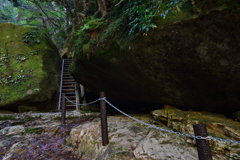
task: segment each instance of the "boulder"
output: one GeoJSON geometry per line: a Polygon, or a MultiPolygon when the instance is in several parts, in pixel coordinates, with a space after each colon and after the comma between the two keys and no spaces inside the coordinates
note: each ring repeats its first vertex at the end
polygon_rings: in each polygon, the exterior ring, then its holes
{"type": "MultiPolygon", "coordinates": [[[[211,111],[216,111],[224,113],[238,111],[240,106],[240,85],[239,81],[240,76],[239,69],[240,57],[239,59],[240,41],[238,36],[240,33],[239,26],[240,28],[239,6],[235,11],[221,0],[221,6],[214,6],[215,1],[196,1],[196,7],[202,5],[198,14],[184,10],[175,17],[170,14],[166,17],[166,20],[158,19],[156,23],[158,28],[150,30],[147,36],[140,35],[134,40],[126,44],[122,41],[130,37],[126,37],[121,41],[117,36],[107,40],[104,44],[97,46],[85,41],[81,52],[74,55],[74,62],[70,67],[70,71],[75,80],[96,93],[102,91],[106,91],[108,100],[114,103],[118,103],[122,102],[126,108],[139,109],[141,105],[132,105],[132,102],[145,103],[142,108],[147,108],[145,102],[156,104],[165,104],[183,106],[211,111]]],[[[93,39],[90,37],[102,37],[105,32],[92,32],[86,33],[86,39],[93,39]]]]}
{"type": "Polygon", "coordinates": [[[0,94],[0,109],[24,112],[32,110],[49,110],[57,107],[57,100],[59,92],[59,81],[61,70],[61,60],[56,47],[47,36],[40,31],[11,24],[0,24],[0,94]]]}
{"type": "MultiPolygon", "coordinates": [[[[167,159],[180,159],[193,160],[198,159],[198,155],[195,141],[190,138],[184,137],[184,136],[155,129],[148,126],[143,125],[126,117],[120,116],[108,116],[108,126],[109,144],[106,146],[102,146],[101,129],[100,118],[96,118],[91,122],[87,122],[72,129],[71,128],[70,136],[67,141],[67,144],[73,147],[77,148],[79,153],[83,159],[99,159],[103,160],[114,159],[131,160],[140,159],[144,160],[167,159]]],[[[226,159],[240,159],[239,148],[240,146],[236,144],[228,144],[215,141],[211,141],[212,149],[213,160],[226,159]]],[[[135,118],[145,122],[146,123],[151,124],[152,120],[151,118],[145,115],[131,115],[135,118]]],[[[162,124],[158,126],[165,130],[173,131],[162,124]]]]}
{"type": "MultiPolygon", "coordinates": [[[[70,137],[67,142],[68,144],[78,148],[80,155],[85,159],[100,159],[104,160],[111,159],[115,159],[130,160],[141,159],[145,160],[150,159],[197,159],[197,149],[191,146],[186,143],[184,137],[177,136],[153,129],[152,129],[137,122],[133,121],[128,118],[120,116],[108,116],[108,124],[109,144],[106,146],[102,146],[101,129],[100,119],[96,119],[92,122],[86,123],[77,127],[73,128],[70,133],[70,137]]],[[[149,123],[149,117],[136,115],[134,117],[143,121],[149,123]]]]}
{"type": "Polygon", "coordinates": [[[25,132],[25,128],[23,126],[19,125],[15,126],[6,127],[0,130],[0,134],[8,136],[13,135],[14,135],[25,132]]]}
{"type": "MultiPolygon", "coordinates": [[[[228,139],[240,142],[240,122],[227,118],[225,116],[218,114],[206,112],[183,111],[182,111],[178,109],[159,109],[161,110],[156,110],[151,113],[153,117],[155,120],[164,124],[168,127],[173,129],[173,130],[177,132],[189,134],[194,135],[193,126],[193,124],[206,124],[207,128],[208,135],[211,136],[220,138],[224,139],[228,139]]],[[[233,158],[238,159],[240,158],[240,145],[236,143],[230,143],[228,142],[211,140],[210,143],[211,148],[213,153],[224,153],[225,156],[229,155],[233,158]]]]}

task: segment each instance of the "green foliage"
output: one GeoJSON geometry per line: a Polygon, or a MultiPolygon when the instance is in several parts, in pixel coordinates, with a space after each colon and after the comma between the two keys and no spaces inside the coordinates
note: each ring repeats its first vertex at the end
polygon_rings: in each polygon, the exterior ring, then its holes
{"type": "Polygon", "coordinates": [[[0,0],[0,23],[12,22],[16,22],[17,18],[17,10],[13,7],[12,3],[6,0],[0,0]]]}
{"type": "Polygon", "coordinates": [[[84,58],[83,51],[83,46],[88,43],[91,38],[91,35],[90,34],[86,34],[86,30],[81,30],[83,31],[80,31],[77,33],[79,36],[76,42],[76,51],[78,58],[78,59],[82,59],[84,58]]]}
{"type": "MultiPolygon", "coordinates": [[[[41,40],[39,39],[37,39],[38,33],[39,35],[38,31],[34,30],[36,31],[31,31],[27,32],[22,36],[23,42],[29,44],[31,46],[36,44],[40,44],[41,40]]],[[[41,32],[40,34],[42,35],[41,32]]]]}
{"type": "MultiPolygon", "coordinates": [[[[0,0],[0,22],[7,23],[12,23],[18,25],[44,30],[46,34],[52,38],[53,42],[55,42],[58,47],[62,47],[64,42],[64,38],[66,38],[66,29],[70,23],[69,12],[66,10],[70,10],[74,9],[73,4],[73,0],[69,1],[66,8],[65,4],[58,1],[53,2],[46,0],[18,0],[16,5],[13,1],[5,0],[0,0]]],[[[24,42],[28,42],[27,38],[24,42]]]]}
{"type": "MultiPolygon", "coordinates": [[[[24,80],[27,80],[29,78],[29,74],[19,74],[24,72],[26,71],[24,70],[26,69],[23,68],[15,70],[15,73],[19,72],[20,73],[16,75],[16,74],[11,73],[0,77],[0,84],[3,85],[22,84],[20,83],[24,80]]],[[[25,54],[27,55],[22,54],[18,54],[15,56],[16,62],[16,64],[24,62],[28,60],[29,60],[29,56],[39,55],[38,54],[39,50],[32,50],[28,53],[25,54]]],[[[6,63],[8,64],[10,59],[7,54],[2,54],[5,52],[0,52],[0,72],[2,67],[3,69],[4,63],[6,63]]],[[[32,72],[32,70],[28,70],[28,73],[32,72]]]]}
{"type": "MultiPolygon", "coordinates": [[[[130,0],[126,2],[123,2],[126,0],[120,0],[120,2],[116,4],[115,5],[115,6],[119,6],[120,5],[125,4],[126,9],[124,11],[124,17],[128,19],[129,23],[128,24],[130,27],[129,34],[132,34],[138,32],[143,32],[147,33],[148,32],[150,28],[154,28],[158,27],[153,23],[153,18],[160,16],[164,19],[169,12],[175,13],[177,12],[181,12],[180,8],[185,1],[188,1],[186,0],[162,0],[164,1],[154,0],[151,1],[147,0],[130,0]]],[[[116,0],[112,2],[116,3],[116,0]]]]}
{"type": "Polygon", "coordinates": [[[43,128],[26,128],[25,131],[27,133],[37,134],[41,134],[44,130],[43,128]]]}
{"type": "Polygon", "coordinates": [[[85,32],[84,31],[97,29],[99,27],[105,23],[100,21],[102,21],[102,18],[94,18],[94,16],[91,16],[90,19],[87,19],[86,22],[82,28],[81,26],[80,32],[79,30],[78,34],[81,34],[81,32],[85,32]]]}
{"type": "Polygon", "coordinates": [[[0,116],[0,121],[7,120],[15,120],[17,119],[13,116],[3,115],[5,116],[0,116]]]}

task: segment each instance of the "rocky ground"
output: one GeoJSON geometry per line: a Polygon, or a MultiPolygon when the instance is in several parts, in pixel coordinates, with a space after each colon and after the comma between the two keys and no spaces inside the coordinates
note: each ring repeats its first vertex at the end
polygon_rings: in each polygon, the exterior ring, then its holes
{"type": "MultiPolygon", "coordinates": [[[[70,159],[83,159],[90,160],[94,159],[101,160],[172,160],[178,159],[185,160],[197,160],[198,158],[195,140],[185,137],[157,130],[141,124],[121,115],[108,116],[109,143],[106,147],[102,146],[99,114],[88,113],[84,114],[77,111],[67,112],[67,124],[61,127],[60,120],[61,112],[51,113],[31,113],[31,112],[19,114],[1,114],[0,117],[0,159],[6,160],[19,159],[39,159],[59,160],[70,159]]],[[[219,143],[220,142],[211,141],[211,146],[213,158],[215,160],[223,159],[222,160],[228,159],[235,160],[240,159],[240,146],[235,144],[219,143]]],[[[171,130],[171,128],[152,119],[151,115],[135,114],[133,117],[150,124],[155,124],[166,129],[171,130]]],[[[177,129],[173,127],[175,131],[177,129]]]]}
{"type": "Polygon", "coordinates": [[[68,136],[71,129],[88,121],[92,121],[94,118],[94,114],[91,115],[87,114],[82,114],[79,112],[72,111],[74,112],[68,112],[67,115],[66,125],[61,126],[60,121],[60,113],[31,113],[31,112],[20,114],[2,114],[0,117],[2,120],[0,123],[1,130],[0,131],[0,159],[6,160],[19,159],[46,159],[51,160],[77,159],[75,160],[81,159],[75,148],[69,146],[65,144],[65,141],[68,136]]]}

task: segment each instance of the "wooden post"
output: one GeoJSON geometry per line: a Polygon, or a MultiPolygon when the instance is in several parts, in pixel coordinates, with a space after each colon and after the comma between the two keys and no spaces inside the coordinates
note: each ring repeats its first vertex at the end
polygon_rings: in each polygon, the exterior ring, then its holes
{"type": "MultiPolygon", "coordinates": [[[[108,136],[108,131],[107,118],[106,103],[104,100],[100,100],[100,105],[101,121],[101,125],[102,141],[102,145],[105,146],[109,143],[108,136]]],[[[105,96],[105,92],[100,92],[100,98],[104,98],[105,96]]]]}
{"type": "MultiPolygon", "coordinates": [[[[212,157],[210,147],[208,141],[204,139],[196,139],[196,141],[198,153],[199,160],[212,160],[212,157]]],[[[195,136],[207,137],[208,136],[206,126],[206,124],[194,124],[193,126],[195,134],[195,136]]]]}
{"type": "Polygon", "coordinates": [[[61,121],[61,125],[64,125],[65,124],[66,112],[66,104],[65,93],[62,93],[62,110],[61,121]]]}

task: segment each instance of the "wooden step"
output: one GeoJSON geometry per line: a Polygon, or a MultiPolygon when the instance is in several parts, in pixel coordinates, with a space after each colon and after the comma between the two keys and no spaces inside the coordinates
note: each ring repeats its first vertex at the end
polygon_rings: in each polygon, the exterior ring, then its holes
{"type": "Polygon", "coordinates": [[[76,109],[76,105],[74,104],[66,104],[67,109],[71,107],[75,107],[76,109]]]}
{"type": "Polygon", "coordinates": [[[69,75],[63,75],[63,78],[69,78],[73,79],[73,77],[69,75]]]}
{"type": "Polygon", "coordinates": [[[66,107],[75,107],[77,105],[73,104],[66,104],[66,107]]]}
{"type": "Polygon", "coordinates": [[[61,86],[65,88],[69,87],[70,88],[74,88],[75,90],[75,85],[63,85],[61,86]]]}
{"type": "Polygon", "coordinates": [[[63,92],[75,92],[75,89],[62,89],[63,92]]]}
{"type": "Polygon", "coordinates": [[[71,84],[75,85],[75,81],[74,83],[72,82],[62,82],[62,86],[71,84]]]}
{"type": "Polygon", "coordinates": [[[67,109],[72,107],[73,109],[75,107],[76,109],[76,105],[72,104],[70,105],[66,105],[66,107],[67,109]]]}
{"type": "Polygon", "coordinates": [[[67,85],[71,84],[75,85],[75,82],[74,82],[69,81],[71,82],[67,81],[64,82],[63,80],[62,85],[67,85]]]}
{"type": "MultiPolygon", "coordinates": [[[[64,59],[63,71],[61,72],[63,72],[62,79],[62,87],[61,89],[62,93],[65,93],[66,97],[71,101],[74,103],[75,103],[76,99],[75,94],[75,82],[73,78],[70,74],[68,70],[69,67],[72,63],[72,59],[64,59]]],[[[76,109],[76,105],[75,104],[73,104],[67,100],[66,101],[66,109],[71,110],[71,109],[74,110],[76,109]]],[[[60,110],[62,107],[62,102],[60,102],[60,110]]]]}
{"type": "MultiPolygon", "coordinates": [[[[70,99],[68,98],[70,101],[69,101],[66,99],[66,104],[73,104],[71,102],[75,103],[76,101],[75,99],[70,99]],[[72,101],[70,102],[70,101],[72,101]]],[[[60,103],[62,105],[62,103],[60,103]]]]}
{"type": "Polygon", "coordinates": [[[75,99],[75,96],[66,96],[67,98],[71,100],[71,99],[75,99]]]}
{"type": "Polygon", "coordinates": [[[70,87],[72,88],[68,87],[62,87],[62,91],[67,92],[64,90],[70,90],[68,89],[72,90],[75,90],[75,87],[70,87]]]}
{"type": "Polygon", "coordinates": [[[69,86],[62,86],[62,88],[69,89],[67,88],[75,89],[75,86],[73,85],[69,86]]]}
{"type": "Polygon", "coordinates": [[[69,97],[70,94],[72,96],[73,94],[75,98],[75,91],[74,93],[72,92],[69,92],[65,93],[67,98],[68,97],[69,97]]]}
{"type": "Polygon", "coordinates": [[[75,87],[62,87],[62,91],[66,91],[64,90],[69,89],[75,90],[75,87]]]}
{"type": "Polygon", "coordinates": [[[63,82],[61,83],[65,83],[65,82],[69,84],[69,83],[74,84],[75,84],[75,81],[72,79],[65,79],[61,81],[63,82]]]}

